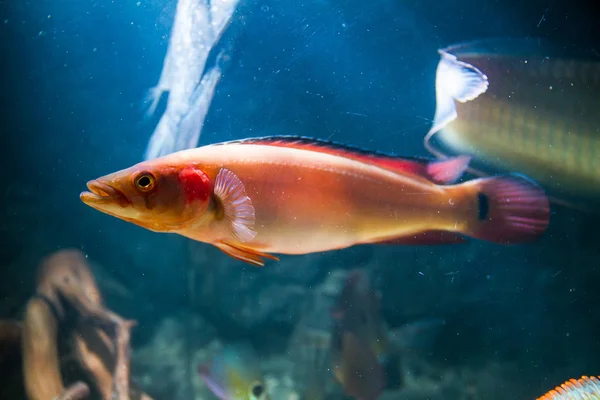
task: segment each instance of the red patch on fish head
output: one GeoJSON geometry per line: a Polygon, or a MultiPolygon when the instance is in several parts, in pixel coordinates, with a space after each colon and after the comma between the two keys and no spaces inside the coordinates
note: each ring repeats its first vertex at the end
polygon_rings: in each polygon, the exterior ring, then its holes
{"type": "Polygon", "coordinates": [[[193,167],[189,167],[182,169],[179,173],[179,178],[183,186],[186,205],[196,201],[207,202],[212,191],[212,183],[209,177],[202,171],[193,167]]]}

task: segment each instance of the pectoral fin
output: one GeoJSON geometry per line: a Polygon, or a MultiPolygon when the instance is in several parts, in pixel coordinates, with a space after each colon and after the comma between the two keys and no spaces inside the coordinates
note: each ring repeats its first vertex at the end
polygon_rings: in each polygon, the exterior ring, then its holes
{"type": "Polygon", "coordinates": [[[257,233],[253,228],[255,223],[255,210],[253,206],[252,201],[247,195],[244,185],[238,177],[232,172],[226,169],[221,169],[217,175],[215,181],[214,194],[218,200],[223,212],[223,218],[227,221],[227,226],[233,237],[240,242],[248,242],[254,239],[257,233]]]}
{"type": "Polygon", "coordinates": [[[264,266],[264,258],[273,259],[271,260],[279,261],[279,258],[268,253],[257,251],[259,250],[252,249],[236,243],[226,242],[222,242],[216,246],[222,251],[232,257],[238,260],[246,262],[256,266],[260,267],[264,266]]]}

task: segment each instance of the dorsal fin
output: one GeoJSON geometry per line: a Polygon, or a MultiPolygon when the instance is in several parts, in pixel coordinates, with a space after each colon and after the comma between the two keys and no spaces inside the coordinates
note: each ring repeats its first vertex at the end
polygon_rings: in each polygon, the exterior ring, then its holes
{"type": "Polygon", "coordinates": [[[357,147],[326,140],[299,136],[267,136],[230,141],[216,144],[214,145],[237,144],[258,144],[301,149],[339,156],[377,166],[384,169],[398,173],[417,175],[437,183],[451,183],[458,180],[467,167],[470,158],[463,156],[447,160],[439,161],[424,157],[404,156],[394,155],[376,151],[367,150],[357,147]]]}

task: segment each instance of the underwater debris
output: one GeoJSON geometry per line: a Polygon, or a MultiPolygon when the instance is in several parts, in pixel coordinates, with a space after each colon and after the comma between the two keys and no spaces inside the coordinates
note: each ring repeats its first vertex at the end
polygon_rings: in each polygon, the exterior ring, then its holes
{"type": "Polygon", "coordinates": [[[223,34],[231,19],[239,0],[178,0],[174,22],[169,41],[169,45],[158,84],[148,92],[147,100],[151,103],[147,115],[153,114],[163,93],[169,92],[166,108],[149,141],[143,158],[147,160],[196,146],[217,84],[220,78],[223,61],[228,58],[222,50],[217,57],[216,64],[205,74],[205,68],[210,53],[223,34]]]}

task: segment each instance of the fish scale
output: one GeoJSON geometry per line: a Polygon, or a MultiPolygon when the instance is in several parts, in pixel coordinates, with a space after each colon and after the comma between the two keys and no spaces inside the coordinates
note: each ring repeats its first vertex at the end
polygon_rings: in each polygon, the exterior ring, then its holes
{"type": "MultiPolygon", "coordinates": [[[[591,134],[577,134],[569,130],[565,130],[566,124],[563,120],[551,117],[549,121],[543,121],[539,124],[532,123],[526,112],[512,113],[505,107],[499,106],[486,107],[492,115],[488,118],[485,113],[472,112],[466,108],[463,114],[466,119],[470,119],[470,123],[474,128],[462,126],[460,121],[450,124],[448,128],[454,131],[461,131],[462,137],[468,140],[472,148],[496,148],[489,150],[489,154],[504,157],[516,150],[520,150],[529,155],[534,150],[540,159],[549,164],[558,161],[562,162],[567,170],[584,175],[585,179],[596,179],[597,175],[594,167],[596,149],[600,144],[600,140],[593,140],[591,134]],[[485,129],[487,118],[498,122],[485,129]]],[[[575,122],[573,131],[582,132],[581,125],[575,122]]],[[[460,151],[467,150],[461,147],[460,151]]],[[[458,110],[463,111],[459,105],[458,110]]],[[[515,162],[515,167],[520,166],[515,162]]]]}

